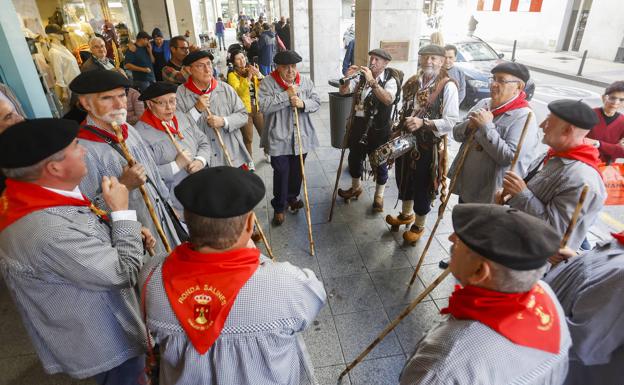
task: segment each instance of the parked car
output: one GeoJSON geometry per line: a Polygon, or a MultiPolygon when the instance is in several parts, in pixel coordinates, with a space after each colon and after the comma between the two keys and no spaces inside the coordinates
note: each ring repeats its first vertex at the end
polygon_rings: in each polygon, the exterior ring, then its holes
{"type": "MultiPolygon", "coordinates": [[[[491,46],[481,39],[473,36],[459,39],[451,43],[457,47],[457,55],[456,66],[462,70],[466,76],[466,95],[461,107],[468,109],[475,105],[480,100],[490,96],[488,80],[492,75],[490,71],[493,67],[504,61],[504,54],[496,52],[491,46]]],[[[527,100],[531,100],[535,91],[535,84],[531,78],[525,86],[525,92],[527,96],[527,100]]],[[[420,40],[420,47],[429,43],[429,37],[422,37],[420,40]]]]}

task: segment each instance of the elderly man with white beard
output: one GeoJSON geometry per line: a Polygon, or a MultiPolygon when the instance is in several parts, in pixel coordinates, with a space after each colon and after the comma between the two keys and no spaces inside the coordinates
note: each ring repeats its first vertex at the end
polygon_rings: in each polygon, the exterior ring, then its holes
{"type": "MultiPolygon", "coordinates": [[[[97,207],[109,211],[102,196],[101,183],[103,176],[114,176],[129,189],[129,209],[136,211],[137,219],[154,234],[158,234],[139,189],[144,184],[157,216],[162,226],[169,244],[172,248],[181,242],[174,225],[178,219],[169,206],[169,193],[163,182],[157,166],[147,146],[135,129],[126,122],[126,88],[130,86],[130,81],[117,72],[96,70],[83,73],[74,79],[70,85],[70,89],[79,96],[80,103],[88,115],[78,134],[82,144],[87,150],[86,159],[88,174],[81,182],[80,189],[97,207]],[[129,151],[137,163],[130,168],[124,157],[117,151],[119,144],[111,123],[120,124],[124,139],[129,151]]],[[[154,251],[159,254],[165,251],[164,244],[160,238],[156,237],[158,241],[154,251]]]]}

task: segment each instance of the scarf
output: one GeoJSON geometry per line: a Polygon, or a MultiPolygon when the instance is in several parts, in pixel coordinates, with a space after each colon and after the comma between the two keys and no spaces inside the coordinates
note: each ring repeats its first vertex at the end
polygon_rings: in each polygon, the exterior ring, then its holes
{"type": "Polygon", "coordinates": [[[546,164],[552,157],[556,157],[570,159],[579,161],[584,163],[590,166],[596,170],[602,176],[599,166],[600,162],[599,153],[598,149],[590,145],[586,144],[582,144],[566,151],[557,152],[552,149],[549,150],[543,164],[546,164]]]}
{"type": "Polygon", "coordinates": [[[484,324],[516,344],[556,354],[560,352],[560,329],[559,318],[555,303],[538,283],[530,291],[522,293],[504,293],[469,285],[463,288],[456,284],[455,290],[449,299],[449,306],[441,310],[441,314],[450,314],[457,319],[463,320],[467,319],[477,321],[484,324]]]}
{"type": "Polygon", "coordinates": [[[207,352],[220,335],[235,300],[240,290],[258,268],[260,251],[257,249],[245,248],[211,254],[203,254],[193,250],[188,242],[180,245],[167,257],[162,267],[162,275],[163,285],[172,308],[176,316],[196,350],[202,355],[207,352]]]}
{"type": "Polygon", "coordinates": [[[622,245],[624,245],[624,230],[623,232],[617,233],[611,233],[612,236],[622,245]]]}
{"type": "MultiPolygon", "coordinates": [[[[156,117],[151,110],[146,109],[140,118],[140,122],[141,121],[158,130],[166,133],[167,132],[161,120],[156,117]]],[[[173,126],[167,125],[169,132],[173,135],[177,135],[180,139],[184,138],[178,126],[178,122],[176,116],[174,115],[172,120],[173,122],[173,126]]]]}
{"type": "MultiPolygon", "coordinates": [[[[271,75],[282,89],[287,90],[289,87],[281,77],[278,72],[279,71],[275,70],[271,72],[271,75]]],[[[300,81],[301,81],[299,72],[297,72],[295,80],[295,85],[300,85],[300,81]]]]}
{"type": "Polygon", "coordinates": [[[529,107],[529,103],[526,100],[526,93],[522,90],[517,96],[509,101],[498,107],[492,109],[491,111],[494,117],[496,117],[508,111],[522,108],[529,107]]]}
{"type": "MultiPolygon", "coordinates": [[[[95,142],[106,143],[106,140],[86,129],[82,126],[88,127],[96,131],[105,137],[110,139],[114,143],[119,143],[117,136],[105,130],[101,129],[97,127],[86,124],[86,121],[83,121],[77,136],[79,138],[95,142]]],[[[123,141],[127,140],[128,136],[128,127],[125,123],[120,125],[122,131],[123,141]]]]}
{"type": "Polygon", "coordinates": [[[184,84],[184,86],[192,92],[198,95],[202,95],[211,93],[216,87],[217,85],[217,81],[214,77],[211,79],[211,83],[210,87],[204,90],[200,90],[195,84],[192,79],[192,76],[189,76],[187,80],[184,84]]]}
{"type": "Polygon", "coordinates": [[[18,220],[36,211],[43,210],[51,207],[64,206],[71,206],[88,207],[101,219],[108,220],[104,211],[97,208],[85,197],[81,200],[65,196],[49,190],[36,184],[7,179],[6,182],[6,188],[0,198],[0,232],[18,220]]]}

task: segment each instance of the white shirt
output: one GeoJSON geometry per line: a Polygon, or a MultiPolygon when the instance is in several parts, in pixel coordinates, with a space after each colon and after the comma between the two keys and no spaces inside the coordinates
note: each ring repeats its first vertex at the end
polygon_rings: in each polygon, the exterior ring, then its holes
{"type": "MultiPolygon", "coordinates": [[[[384,87],[383,87],[386,92],[390,93],[392,100],[394,100],[398,87],[397,83],[395,79],[391,77],[386,83],[384,87]]],[[[367,82],[363,90],[360,95],[360,104],[363,104],[365,99],[369,95],[372,89],[367,82]]],[[[352,94],[357,86],[358,82],[352,80],[349,85],[349,92],[352,94]]],[[[378,83],[385,81],[385,75],[386,71],[384,69],[376,79],[378,83]]],[[[361,117],[365,117],[365,111],[357,110],[355,116],[361,117]]]]}
{"type": "Polygon", "coordinates": [[[80,70],[76,59],[70,51],[65,47],[55,42],[53,42],[49,51],[49,55],[50,63],[53,69],[56,81],[55,85],[63,88],[67,88],[72,80],[80,74],[80,70]]]}

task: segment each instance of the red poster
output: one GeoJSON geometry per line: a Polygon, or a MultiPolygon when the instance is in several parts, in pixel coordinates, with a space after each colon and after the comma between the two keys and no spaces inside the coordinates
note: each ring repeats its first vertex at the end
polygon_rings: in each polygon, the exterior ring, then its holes
{"type": "Polygon", "coordinates": [[[478,0],[477,5],[477,11],[483,11],[484,9],[484,0],[478,0]]]}
{"type": "Polygon", "coordinates": [[[493,2],[493,6],[492,11],[500,11],[501,7],[501,1],[503,0],[494,0],[493,2]]]}
{"type": "Polygon", "coordinates": [[[541,9],[543,0],[531,0],[531,3],[529,12],[541,12],[541,9]]]}
{"type": "Polygon", "coordinates": [[[513,12],[517,12],[518,10],[519,0],[511,0],[510,11],[513,12]]]}

